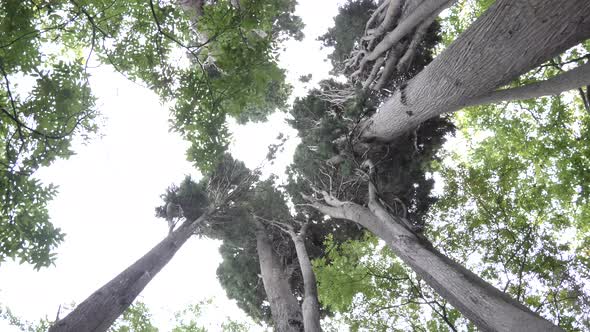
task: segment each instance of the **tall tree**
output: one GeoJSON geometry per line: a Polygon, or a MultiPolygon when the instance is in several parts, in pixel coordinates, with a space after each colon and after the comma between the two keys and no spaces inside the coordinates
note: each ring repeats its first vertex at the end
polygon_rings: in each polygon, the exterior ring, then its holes
{"type": "MultiPolygon", "coordinates": [[[[325,313],[319,307],[315,293],[315,279],[312,275],[310,257],[315,258],[324,254],[323,244],[326,234],[334,233],[337,240],[344,238],[354,238],[359,232],[357,227],[345,222],[334,230],[334,223],[329,222],[308,224],[306,235],[296,234],[297,242],[290,242],[289,233],[284,233],[268,222],[279,223],[288,222],[293,219],[284,193],[277,189],[274,177],[256,184],[241,202],[224,211],[223,215],[218,216],[219,221],[204,229],[202,235],[224,241],[220,249],[223,260],[217,271],[219,280],[230,298],[237,300],[238,305],[257,321],[264,321],[274,324],[279,331],[300,331],[306,326],[319,327],[319,317],[325,313]],[[304,313],[309,306],[311,315],[302,315],[302,305],[304,313]],[[306,324],[306,318],[313,316],[313,322],[306,324]],[[307,256],[307,262],[300,262],[307,256]]],[[[167,194],[167,200],[186,204],[187,216],[191,216],[190,200],[186,199],[192,196],[189,182],[185,182],[182,186],[167,194]]],[[[298,215],[299,220],[320,220],[322,216],[316,212],[306,216],[298,215]]]]}
{"type": "Polygon", "coordinates": [[[153,278],[172,258],[175,254],[190,237],[211,223],[216,214],[235,203],[250,187],[257,177],[257,172],[251,172],[240,162],[226,155],[211,175],[194,185],[197,189],[197,195],[193,196],[191,203],[192,211],[198,211],[198,217],[185,219],[182,224],[142,257],[106,284],[92,294],[65,317],[57,322],[48,330],[52,332],[63,331],[106,331],[112,324],[131,304],[139,294],[153,278]]]}
{"type": "MultiPolygon", "coordinates": [[[[207,332],[209,326],[216,331],[231,332],[246,332],[250,330],[252,325],[247,322],[239,320],[235,320],[227,316],[220,322],[214,322],[212,323],[210,319],[206,319],[208,313],[215,310],[219,310],[219,306],[214,299],[206,299],[187,306],[186,308],[175,313],[175,325],[171,331],[176,332],[207,332]],[[209,321],[208,324],[203,324],[204,321],[209,321]]],[[[108,330],[108,332],[156,332],[161,331],[156,326],[152,320],[152,315],[149,308],[144,302],[137,300],[130,306],[123,313],[108,330]]],[[[23,332],[44,332],[52,325],[47,318],[32,322],[25,321],[17,316],[8,309],[4,307],[0,309],[0,319],[23,332]]]]}
{"type": "Polygon", "coordinates": [[[320,320],[320,306],[318,298],[316,279],[308,253],[305,244],[305,236],[310,224],[308,223],[302,224],[298,232],[291,224],[274,220],[262,219],[257,220],[263,220],[279,228],[290,236],[295,246],[297,254],[297,258],[301,272],[303,281],[304,295],[301,307],[304,331],[308,332],[317,331],[321,331],[320,320]]]}
{"type": "MultiPolygon", "coordinates": [[[[590,82],[586,65],[555,79],[511,89],[495,90],[515,80],[519,76],[590,37],[589,3],[574,0],[566,1],[545,0],[536,2],[533,7],[529,3],[501,0],[495,2],[464,32],[425,68],[413,78],[409,80],[382,105],[379,111],[360,128],[361,138],[366,141],[376,140],[387,141],[415,127],[425,120],[441,114],[456,111],[468,105],[506,100],[531,98],[584,86],[590,82]]],[[[441,7],[448,5],[447,1],[433,1],[424,2],[415,8],[406,7],[401,15],[407,19],[398,22],[389,33],[362,58],[361,65],[375,61],[415,28],[437,15],[441,7]]],[[[392,0],[389,6],[399,4],[397,0],[392,0]]]]}
{"type": "MultiPolygon", "coordinates": [[[[428,118],[457,109],[484,96],[495,95],[494,89],[588,37],[590,30],[590,21],[583,15],[578,21],[570,19],[590,10],[590,6],[576,1],[557,2],[543,1],[536,3],[534,8],[524,3],[497,0],[473,25],[417,75],[402,84],[371,118],[354,128],[357,133],[350,136],[365,142],[387,142],[414,128],[428,118]],[[536,42],[543,40],[543,47],[529,48],[536,42]],[[492,46],[489,53],[476,51],[492,46]]],[[[427,283],[482,330],[555,330],[559,329],[474,274],[441,254],[401,216],[392,213],[391,205],[381,199],[377,173],[379,167],[373,164],[378,160],[368,156],[362,164],[368,173],[368,208],[361,205],[355,200],[334,191],[332,185],[325,185],[330,177],[326,176],[323,182],[315,182],[319,196],[307,198],[311,206],[333,217],[354,220],[386,241],[387,245],[427,283]]],[[[382,33],[380,28],[369,30],[360,45],[368,48],[359,50],[348,65],[359,66],[355,73],[362,73],[367,65],[373,63],[372,73],[385,73],[378,69],[384,62],[386,53],[391,56],[404,37],[412,36],[408,42],[414,45],[418,37],[422,38],[424,26],[430,25],[441,9],[448,5],[448,1],[409,2],[402,7],[399,1],[384,1],[381,16],[384,26],[392,28],[389,33],[382,33]]],[[[569,82],[585,71],[583,66],[575,74],[540,83],[536,88],[526,87],[511,91],[518,96],[532,97],[530,91],[555,91],[555,85],[564,86],[563,81],[569,82]]]]}
{"type": "Polygon", "coordinates": [[[271,182],[266,182],[263,197],[259,202],[263,204],[268,204],[270,197],[274,197],[273,208],[269,209],[260,204],[254,205],[251,214],[257,226],[262,229],[265,224],[278,229],[290,237],[295,249],[295,259],[299,267],[303,291],[302,297],[301,310],[304,331],[308,332],[313,331],[321,331],[320,322],[320,308],[317,291],[316,278],[312,266],[309,253],[306,247],[306,237],[312,223],[312,216],[299,213],[295,216],[291,216],[291,212],[286,203],[287,201],[285,195],[273,187],[271,182]]]}
{"type": "Polygon", "coordinates": [[[65,236],[49,222],[46,204],[55,194],[55,187],[43,185],[31,176],[39,167],[48,165],[57,158],[66,158],[74,154],[70,146],[73,136],[85,137],[97,130],[95,120],[98,114],[88,82],[87,65],[97,60],[112,67],[123,75],[154,90],[163,100],[172,101],[171,126],[191,143],[188,158],[204,171],[213,168],[227,146],[229,137],[225,122],[228,115],[242,122],[263,120],[276,109],[285,107],[290,88],[285,82],[284,71],[278,67],[276,51],[280,42],[288,37],[301,38],[302,21],[293,14],[295,2],[290,0],[259,1],[255,0],[233,1],[200,2],[198,14],[182,6],[186,1],[131,0],[127,1],[90,0],[21,1],[7,0],[0,4],[0,150],[0,210],[0,262],[10,257],[34,264],[36,268],[49,265],[54,259],[52,251],[65,236]],[[26,84],[16,87],[16,82],[32,82],[31,87],[26,84]]]}
{"type": "MultiPolygon", "coordinates": [[[[226,289],[228,296],[237,300],[240,307],[258,321],[266,321],[274,324],[278,331],[300,331],[303,325],[298,295],[297,279],[294,275],[294,251],[292,246],[286,245],[280,233],[256,222],[249,211],[263,207],[267,213],[286,208],[286,205],[274,204],[282,201],[269,191],[272,187],[268,181],[262,181],[251,186],[240,202],[236,202],[219,211],[217,215],[201,228],[201,235],[224,241],[220,249],[224,259],[217,272],[221,283],[226,289]],[[263,304],[266,299],[268,304],[263,304]]],[[[168,192],[165,197],[165,202],[179,202],[184,208],[186,217],[191,219],[199,213],[194,204],[195,189],[197,184],[188,178],[181,186],[168,192]]],[[[164,210],[162,206],[159,210],[162,214],[164,210]]]]}

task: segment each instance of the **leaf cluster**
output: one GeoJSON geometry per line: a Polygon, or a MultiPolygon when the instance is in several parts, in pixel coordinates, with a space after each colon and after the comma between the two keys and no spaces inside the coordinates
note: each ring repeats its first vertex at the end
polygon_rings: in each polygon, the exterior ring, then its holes
{"type": "Polygon", "coordinates": [[[99,129],[96,123],[98,115],[94,105],[95,101],[88,86],[88,76],[85,70],[85,59],[78,53],[79,43],[66,39],[63,44],[56,44],[57,30],[67,30],[80,13],[62,12],[57,9],[66,3],[62,1],[41,4],[34,1],[8,1],[0,2],[0,203],[0,262],[10,258],[33,264],[36,269],[50,265],[56,257],[52,252],[63,239],[64,234],[50,223],[46,203],[55,196],[55,186],[43,184],[31,176],[42,166],[47,166],[57,159],[64,159],[73,155],[72,144],[74,137],[87,138],[99,129]]]}

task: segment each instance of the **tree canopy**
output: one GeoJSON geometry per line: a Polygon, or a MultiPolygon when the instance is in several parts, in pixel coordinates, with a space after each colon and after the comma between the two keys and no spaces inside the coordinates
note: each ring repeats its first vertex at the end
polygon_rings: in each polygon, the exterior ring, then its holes
{"type": "MultiPolygon", "coordinates": [[[[295,0],[142,1],[58,0],[49,3],[2,1],[0,16],[0,101],[1,165],[0,262],[11,257],[43,267],[54,261],[52,251],[64,235],[50,224],[45,203],[55,195],[55,187],[42,184],[32,176],[39,167],[72,155],[72,140],[97,133],[99,115],[88,82],[88,64],[97,61],[154,90],[163,101],[170,102],[170,126],[191,143],[187,156],[204,174],[199,181],[189,177],[167,190],[155,215],[165,218],[168,204],[178,204],[184,212],[184,222],[153,249],[94,294],[51,329],[80,321],[87,307],[99,312],[102,301],[110,304],[95,326],[103,327],[113,322],[191,235],[220,239],[222,260],[216,274],[229,297],[258,323],[274,323],[278,330],[303,330],[300,306],[306,294],[303,269],[297,264],[302,242],[313,261],[323,316],[335,315],[353,330],[416,331],[528,330],[590,330],[590,302],[587,286],[590,281],[589,171],[590,63],[590,4],[572,0],[541,0],[535,6],[507,0],[488,1],[350,0],[341,7],[334,26],[319,40],[335,50],[329,57],[339,78],[327,79],[288,106],[290,87],[277,63],[278,49],[285,38],[301,38],[302,21],[294,15],[295,0]],[[230,116],[240,123],[263,120],[276,109],[289,111],[288,122],[301,138],[283,185],[273,176],[265,180],[226,153],[230,135],[226,123],[230,116]],[[299,228],[308,230],[300,239],[289,235],[299,228]]],[[[146,306],[137,303],[111,329],[153,331],[146,306]]],[[[192,318],[180,319],[176,332],[205,330],[192,318]]],[[[2,315],[25,329],[25,325],[8,311],[2,315]]],[[[183,313],[198,317],[200,305],[183,313]]],[[[245,330],[239,323],[221,328],[245,330]]],[[[276,154],[279,146],[271,146],[269,158],[276,154]]]]}
{"type": "Polygon", "coordinates": [[[10,258],[35,264],[36,268],[49,265],[54,259],[53,250],[63,239],[64,234],[50,223],[46,204],[56,193],[54,186],[41,183],[32,176],[40,166],[47,166],[59,158],[67,158],[72,155],[71,142],[74,137],[88,138],[98,131],[98,111],[89,85],[87,67],[97,62],[111,66],[127,77],[154,90],[163,100],[172,102],[170,126],[192,144],[186,156],[205,172],[213,167],[227,147],[229,136],[225,120],[229,115],[241,122],[264,120],[269,113],[285,107],[290,87],[285,81],[284,71],[277,66],[278,46],[285,38],[302,38],[302,21],[293,14],[295,2],[290,0],[262,1],[241,1],[239,8],[231,6],[230,1],[220,1],[205,5],[200,16],[175,2],[163,1],[44,1],[8,1],[0,3],[0,90],[1,178],[2,204],[0,243],[0,261],[10,258]]]}
{"type": "MultiPolygon", "coordinates": [[[[447,255],[462,263],[495,286],[568,331],[588,329],[588,297],[583,285],[587,283],[587,253],[584,249],[587,242],[586,181],[588,167],[586,130],[588,126],[587,90],[582,87],[572,94],[518,102],[472,107],[453,116],[451,120],[459,129],[458,137],[437,154],[438,158],[428,160],[429,171],[437,174],[437,181],[444,185],[426,217],[425,235],[447,255]]],[[[387,248],[370,236],[364,239],[333,246],[328,257],[316,260],[315,265],[322,304],[343,314],[343,320],[355,330],[404,330],[408,325],[413,329],[430,331],[474,329],[473,325],[397,260],[387,248]]],[[[561,74],[569,65],[586,63],[589,48],[586,41],[513,81],[511,87],[536,82],[561,74]]],[[[462,1],[452,7],[448,19],[442,20],[443,44],[449,45],[492,3],[462,1]]]]}

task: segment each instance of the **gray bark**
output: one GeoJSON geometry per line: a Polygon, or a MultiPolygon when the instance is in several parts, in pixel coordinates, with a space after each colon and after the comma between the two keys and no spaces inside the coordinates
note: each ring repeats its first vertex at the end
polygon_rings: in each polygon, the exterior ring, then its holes
{"type": "Polygon", "coordinates": [[[257,221],[256,239],[257,237],[257,248],[260,264],[262,278],[265,291],[271,307],[271,312],[275,326],[277,332],[298,332],[302,331],[303,326],[301,309],[297,300],[292,293],[289,281],[290,276],[281,262],[279,257],[275,253],[273,249],[272,244],[266,233],[264,227],[257,221]]]}
{"type": "Polygon", "coordinates": [[[538,0],[534,1],[516,0],[498,0],[480,17],[454,42],[417,75],[385,102],[379,110],[362,129],[362,139],[369,141],[373,140],[388,141],[428,119],[444,113],[457,111],[469,101],[490,93],[499,87],[506,84],[545,61],[590,37],[590,1],[570,0],[538,0]]]}
{"type": "Polygon", "coordinates": [[[340,202],[331,197],[327,197],[326,201],[330,206],[317,203],[313,203],[314,207],[320,211],[335,218],[347,219],[358,223],[385,241],[396,255],[415,271],[417,275],[421,278],[440,295],[447,300],[482,331],[504,331],[508,332],[519,331],[523,332],[552,331],[561,331],[563,330],[533,312],[504,293],[495,288],[473,273],[436,250],[432,246],[405,227],[402,222],[393,218],[381,207],[371,204],[369,209],[351,202],[340,202]]]}
{"type": "Polygon", "coordinates": [[[481,105],[506,101],[522,100],[536,98],[544,96],[560,94],[562,92],[578,88],[583,86],[590,85],[590,62],[564,73],[546,80],[511,89],[497,90],[483,96],[474,99],[467,102],[464,106],[470,106],[481,105]]]}
{"type": "Polygon", "coordinates": [[[409,34],[418,26],[428,18],[432,16],[434,13],[438,13],[452,3],[448,0],[427,0],[423,2],[406,18],[392,31],[388,33],[378,45],[366,56],[366,60],[373,61],[377,59],[382,54],[391,48],[396,43],[400,41],[404,37],[409,34]]]}
{"type": "Polygon", "coordinates": [[[316,332],[321,331],[320,318],[320,310],[317,287],[317,282],[308,253],[305,246],[304,235],[305,237],[305,231],[303,231],[298,235],[293,232],[290,233],[296,249],[298,260],[302,273],[304,285],[304,299],[302,305],[302,310],[305,332],[316,332]]]}
{"type": "Polygon", "coordinates": [[[184,223],[175,231],[171,233],[163,240],[142,257],[106,284],[92,294],[65,317],[54,324],[47,332],[79,332],[84,331],[101,332],[106,331],[121,314],[126,310],[145,287],[153,278],[172,258],[175,254],[195,231],[198,225],[206,221],[211,209],[197,219],[189,223],[184,223]]]}

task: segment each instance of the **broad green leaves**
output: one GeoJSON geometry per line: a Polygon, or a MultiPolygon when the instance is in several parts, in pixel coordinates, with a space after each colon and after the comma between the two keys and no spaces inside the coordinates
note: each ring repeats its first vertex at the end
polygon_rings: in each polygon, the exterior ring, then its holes
{"type": "Polygon", "coordinates": [[[341,321],[349,325],[352,331],[407,331],[409,326],[418,331],[451,331],[459,326],[470,327],[455,309],[451,307],[428,287],[385,246],[372,236],[366,235],[362,240],[347,241],[338,245],[329,238],[326,244],[328,255],[314,261],[314,269],[316,273],[319,287],[320,302],[330,310],[341,314],[341,321]]]}
{"type": "MultiPolygon", "coordinates": [[[[76,16],[65,13],[57,14],[55,9],[49,4],[43,6],[27,1],[3,1],[0,10],[0,143],[0,240],[0,262],[10,258],[33,264],[37,269],[52,263],[55,255],[50,252],[63,240],[63,234],[51,225],[45,203],[55,195],[55,186],[43,184],[31,176],[39,167],[48,165],[59,158],[67,158],[72,155],[71,142],[74,136],[88,137],[97,131],[94,99],[87,84],[87,75],[84,69],[85,60],[77,54],[73,43],[69,51],[65,45],[57,45],[52,37],[58,37],[56,30],[67,29],[76,16]]],[[[55,2],[55,6],[61,6],[61,2],[55,2]]]]}
{"type": "Polygon", "coordinates": [[[175,2],[152,0],[111,1],[107,0],[83,0],[42,2],[6,0],[0,3],[0,173],[0,244],[0,262],[10,257],[35,264],[36,268],[52,263],[51,251],[64,236],[49,223],[45,205],[54,193],[54,187],[43,185],[30,177],[41,166],[47,166],[58,158],[67,158],[72,155],[71,142],[74,136],[85,138],[97,131],[97,113],[89,86],[86,66],[97,59],[114,67],[116,71],[153,89],[163,100],[172,103],[170,126],[192,143],[187,157],[205,172],[211,170],[226,149],[229,139],[225,121],[229,115],[240,122],[264,120],[268,114],[285,106],[290,88],[285,82],[284,71],[277,66],[277,45],[289,35],[300,39],[302,22],[292,14],[295,2],[291,0],[258,1],[254,0],[240,1],[240,8],[234,8],[228,0],[206,5],[202,16],[196,17],[194,12],[186,11],[175,2]]]}
{"type": "Polygon", "coordinates": [[[489,106],[472,109],[456,117],[467,145],[473,148],[466,153],[450,152],[446,163],[439,164],[439,171],[445,181],[445,193],[437,204],[432,217],[432,234],[451,255],[470,264],[483,277],[566,329],[575,329],[588,323],[588,309],[581,285],[588,281],[586,273],[588,253],[581,246],[588,237],[588,172],[590,168],[590,152],[588,148],[588,114],[575,102],[565,103],[562,98],[556,97],[508,105],[504,107],[489,106]],[[479,258],[479,262],[473,261],[474,256],[479,258]],[[581,318],[574,322],[573,317],[581,318]]]}

